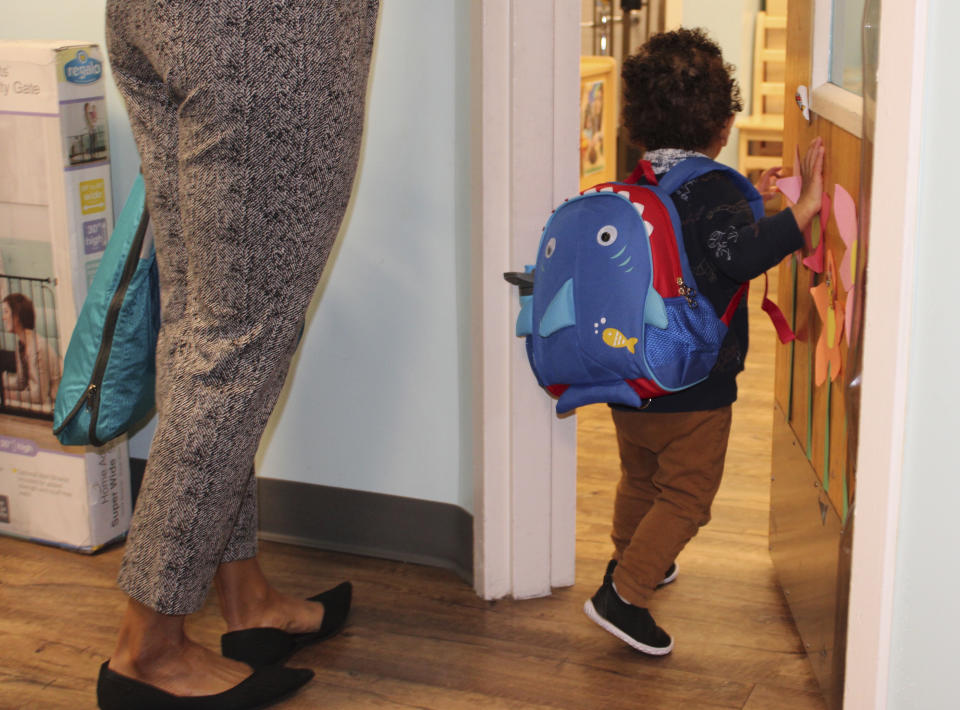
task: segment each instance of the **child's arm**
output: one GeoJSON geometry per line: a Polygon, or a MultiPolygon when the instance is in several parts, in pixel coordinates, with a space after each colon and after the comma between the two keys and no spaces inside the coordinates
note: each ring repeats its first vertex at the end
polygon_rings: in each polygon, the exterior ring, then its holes
{"type": "Polygon", "coordinates": [[[790,208],[801,232],[804,232],[812,220],[821,210],[823,187],[823,165],[825,150],[822,138],[817,137],[811,143],[799,167],[803,180],[803,187],[797,204],[790,208]]]}
{"type": "Polygon", "coordinates": [[[755,187],[760,194],[764,201],[768,200],[779,194],[776,185],[776,180],[782,176],[782,166],[770,168],[764,171],[755,185],[755,187]]]}
{"type": "Polygon", "coordinates": [[[797,204],[774,215],[756,220],[742,195],[732,182],[724,177],[709,181],[694,181],[690,187],[698,193],[688,198],[704,205],[697,227],[704,250],[716,269],[737,283],[743,283],[755,278],[777,264],[790,253],[805,248],[803,231],[820,209],[823,187],[822,171],[824,150],[822,140],[817,138],[810,145],[800,167],[804,180],[804,187],[797,204]]]}

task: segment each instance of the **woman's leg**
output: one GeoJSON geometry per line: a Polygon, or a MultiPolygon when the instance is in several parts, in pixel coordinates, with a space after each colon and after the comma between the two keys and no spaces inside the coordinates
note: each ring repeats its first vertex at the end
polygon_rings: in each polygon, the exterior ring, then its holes
{"type": "Polygon", "coordinates": [[[256,477],[251,475],[235,525],[215,577],[221,612],[230,631],[261,627],[279,628],[289,632],[308,632],[318,630],[322,624],[325,610],[322,604],[281,594],[267,580],[256,557],[255,537],[257,520],[256,477]]]}
{"type": "MultiPolygon", "coordinates": [[[[176,106],[159,74],[144,53],[127,40],[130,18],[117,1],[111,0],[107,9],[109,54],[116,82],[126,100],[129,116],[143,165],[151,179],[147,185],[149,207],[156,243],[161,285],[163,328],[169,333],[182,328],[185,319],[187,260],[181,236],[177,179],[177,153],[176,106]]],[[[110,668],[125,676],[148,683],[178,695],[205,695],[218,693],[236,685],[251,672],[246,665],[227,659],[191,641],[184,633],[184,614],[164,614],[131,598],[122,618],[116,646],[110,660],[110,668]]],[[[171,351],[164,350],[157,353],[159,375],[157,385],[158,409],[165,411],[171,351]]]]}
{"type": "MultiPolygon", "coordinates": [[[[166,363],[158,406],[158,423],[121,573],[121,585],[134,599],[163,613],[186,614],[199,609],[234,531],[252,473],[251,462],[290,361],[298,330],[349,199],[359,146],[366,72],[372,38],[374,3],[214,1],[165,3],[165,35],[147,49],[159,48],[150,63],[161,66],[177,112],[180,222],[187,269],[184,314],[176,328],[161,328],[158,350],[166,363]],[[202,34],[186,42],[183,27],[202,34]]],[[[146,184],[163,179],[144,161],[146,184]]],[[[143,16],[154,12],[155,3],[148,3],[143,16]]]]}
{"type": "Polygon", "coordinates": [[[230,0],[154,3],[141,0],[111,1],[108,9],[110,47],[140,150],[157,241],[163,296],[163,323],[158,344],[158,424],[120,575],[120,586],[131,596],[133,626],[154,628],[163,624],[136,611],[178,618],[201,607],[217,568],[254,556],[252,457],[283,382],[299,326],[337,232],[348,200],[358,154],[366,80],[377,2],[266,2],[230,0]]]}

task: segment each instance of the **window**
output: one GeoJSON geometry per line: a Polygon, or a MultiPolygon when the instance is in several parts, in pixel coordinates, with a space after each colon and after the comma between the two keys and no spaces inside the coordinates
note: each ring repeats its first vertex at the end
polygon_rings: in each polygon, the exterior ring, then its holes
{"type": "Polygon", "coordinates": [[[861,29],[865,0],[815,0],[813,39],[813,58],[811,90],[811,109],[829,121],[858,137],[862,137],[862,119],[863,111],[862,86],[861,29]]]}
{"type": "Polygon", "coordinates": [[[863,72],[862,67],[862,35],[861,31],[865,0],[833,0],[829,82],[862,97],[863,72]]]}

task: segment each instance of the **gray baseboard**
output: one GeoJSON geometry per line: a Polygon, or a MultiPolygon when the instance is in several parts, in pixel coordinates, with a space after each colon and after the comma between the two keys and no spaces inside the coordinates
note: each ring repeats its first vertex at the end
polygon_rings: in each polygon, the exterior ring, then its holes
{"type": "MultiPolygon", "coordinates": [[[[376,493],[261,477],[259,481],[259,526],[261,539],[327,550],[434,566],[452,570],[472,585],[473,581],[473,516],[455,505],[376,493]]],[[[146,460],[133,458],[131,464],[134,492],[138,491],[146,460]]]]}
{"type": "Polygon", "coordinates": [[[259,495],[260,535],[262,539],[296,544],[323,549],[427,565],[451,569],[472,585],[473,575],[473,517],[456,505],[376,493],[261,477],[258,481],[259,495]]]}

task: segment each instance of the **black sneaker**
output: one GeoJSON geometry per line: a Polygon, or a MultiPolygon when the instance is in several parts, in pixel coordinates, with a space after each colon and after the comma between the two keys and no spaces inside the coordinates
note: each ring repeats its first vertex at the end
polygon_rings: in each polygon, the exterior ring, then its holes
{"type": "Polygon", "coordinates": [[[673,647],[673,640],[664,630],[657,626],[648,609],[631,605],[625,602],[619,597],[611,584],[604,584],[591,599],[585,603],[584,610],[588,617],[602,628],[642,653],[658,656],[665,655],[671,652],[673,647]]]}
{"type": "Polygon", "coordinates": [[[611,559],[608,564],[603,578],[603,585],[607,585],[612,584],[612,580],[614,571],[617,565],[617,560],[611,559]]]}
{"type": "MultiPolygon", "coordinates": [[[[666,572],[663,579],[658,583],[657,588],[664,586],[676,580],[678,575],[678,566],[676,562],[673,562],[666,572]]],[[[617,565],[617,560],[611,559],[607,566],[603,580],[603,584],[612,584],[614,570],[617,565]]]]}
{"type": "Polygon", "coordinates": [[[678,566],[676,562],[673,562],[665,573],[664,577],[658,585],[658,588],[671,583],[677,579],[678,573],[678,566]]]}

